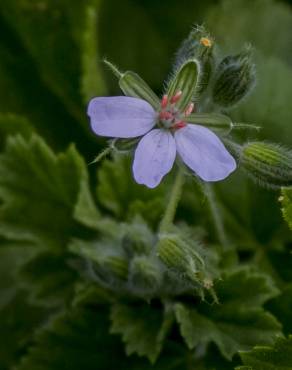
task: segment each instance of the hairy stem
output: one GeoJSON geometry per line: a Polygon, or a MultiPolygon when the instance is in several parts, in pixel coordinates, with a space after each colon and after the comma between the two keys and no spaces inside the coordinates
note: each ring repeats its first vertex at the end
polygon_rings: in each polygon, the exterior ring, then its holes
{"type": "Polygon", "coordinates": [[[237,263],[238,259],[236,251],[232,246],[226,234],[223,222],[218,208],[215,194],[211,184],[205,183],[203,187],[204,192],[208,203],[210,213],[212,217],[218,240],[223,248],[224,262],[225,266],[231,266],[237,263]]]}
{"type": "Polygon", "coordinates": [[[178,204],[180,200],[182,192],[182,190],[184,182],[184,174],[181,168],[178,168],[178,171],[175,180],[173,184],[168,202],[168,204],[161,222],[159,229],[159,233],[167,232],[169,228],[170,228],[173,222],[178,204]]]}
{"type": "Polygon", "coordinates": [[[206,197],[211,215],[213,220],[214,225],[217,235],[218,239],[220,243],[225,249],[229,249],[229,242],[225,232],[224,226],[222,221],[218,207],[216,203],[215,195],[213,189],[211,185],[207,183],[205,183],[203,187],[204,193],[206,197]]]}

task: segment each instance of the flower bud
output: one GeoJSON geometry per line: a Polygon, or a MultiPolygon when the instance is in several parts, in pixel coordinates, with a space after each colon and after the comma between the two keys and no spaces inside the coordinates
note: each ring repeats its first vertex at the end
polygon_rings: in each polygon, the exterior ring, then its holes
{"type": "Polygon", "coordinates": [[[252,142],[243,146],[240,157],[242,166],[249,176],[261,185],[268,187],[274,188],[292,186],[292,152],[275,144],[271,144],[260,142],[252,142]]]}
{"type": "Polygon", "coordinates": [[[109,256],[111,255],[103,257],[99,262],[92,261],[91,267],[94,274],[96,278],[107,285],[110,285],[118,283],[126,282],[128,278],[128,262],[126,259],[119,256],[109,256]]]}
{"type": "Polygon", "coordinates": [[[138,217],[134,222],[129,225],[124,225],[125,234],[122,239],[122,247],[124,251],[129,258],[133,258],[136,255],[143,255],[150,254],[152,250],[153,246],[155,242],[155,238],[152,232],[145,223],[139,221],[138,217]]]}
{"type": "Polygon", "coordinates": [[[135,256],[131,262],[129,276],[129,280],[132,287],[134,289],[139,293],[143,294],[148,293],[153,294],[159,287],[162,281],[162,277],[161,266],[159,266],[157,259],[152,258],[148,256],[135,256]]]}
{"type": "Polygon", "coordinates": [[[247,46],[242,52],[236,55],[225,57],[219,65],[215,76],[214,77],[214,82],[212,94],[214,103],[215,103],[225,108],[229,108],[240,102],[245,97],[249,94],[255,85],[256,79],[255,66],[251,58],[251,47],[247,46]]]}
{"type": "Polygon", "coordinates": [[[179,69],[183,63],[189,60],[194,59],[198,60],[200,64],[201,68],[200,85],[197,91],[198,94],[203,92],[209,83],[210,77],[214,69],[214,42],[204,27],[197,27],[192,30],[187,38],[183,42],[176,55],[174,67],[175,71],[179,69]]]}
{"type": "Polygon", "coordinates": [[[169,269],[173,270],[178,273],[183,277],[190,281],[191,283],[200,284],[200,280],[201,270],[204,269],[204,261],[200,255],[196,252],[194,246],[187,243],[178,236],[176,235],[166,235],[161,238],[157,246],[158,250],[158,255],[161,260],[169,269]]]}

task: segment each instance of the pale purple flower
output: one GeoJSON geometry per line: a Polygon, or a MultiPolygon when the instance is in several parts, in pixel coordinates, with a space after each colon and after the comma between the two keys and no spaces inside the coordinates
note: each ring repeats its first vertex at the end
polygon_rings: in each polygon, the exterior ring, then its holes
{"type": "Polygon", "coordinates": [[[89,104],[88,109],[92,129],[97,135],[115,138],[132,138],[142,136],[135,151],[133,170],[134,177],[137,183],[145,185],[150,188],[155,188],[172,168],[177,155],[181,158],[183,162],[203,180],[209,182],[222,180],[235,170],[236,163],[219,138],[208,128],[198,125],[186,123],[187,117],[193,109],[192,103],[184,113],[183,120],[180,112],[176,108],[176,104],[179,100],[181,93],[179,92],[169,100],[167,96],[162,97],[160,112],[156,112],[149,103],[141,99],[123,96],[113,97],[100,97],[92,99],[89,104]]]}

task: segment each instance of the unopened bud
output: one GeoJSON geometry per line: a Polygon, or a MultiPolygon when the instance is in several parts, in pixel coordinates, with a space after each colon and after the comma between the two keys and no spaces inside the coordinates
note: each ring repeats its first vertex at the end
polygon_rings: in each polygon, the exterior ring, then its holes
{"type": "Polygon", "coordinates": [[[133,289],[138,292],[141,292],[141,294],[148,293],[153,293],[157,290],[161,283],[162,277],[161,266],[157,263],[158,261],[149,256],[135,256],[131,262],[129,276],[129,281],[133,289]]]}
{"type": "Polygon", "coordinates": [[[199,61],[201,68],[201,72],[199,84],[200,84],[197,90],[198,94],[203,92],[207,86],[209,82],[212,73],[214,69],[214,42],[212,38],[205,29],[204,27],[197,27],[192,30],[177,52],[174,67],[175,71],[184,63],[188,60],[195,59],[199,61]]]}
{"type": "Polygon", "coordinates": [[[252,61],[251,49],[248,45],[242,52],[236,55],[225,57],[220,64],[214,77],[214,84],[212,93],[214,102],[224,108],[229,108],[240,102],[245,97],[249,94],[255,85],[256,80],[255,67],[254,63],[252,61]]]}
{"type": "Polygon", "coordinates": [[[268,187],[275,188],[292,186],[292,152],[275,144],[271,144],[260,142],[252,142],[243,146],[241,154],[241,165],[250,177],[261,185],[268,187]]]}
{"type": "Polygon", "coordinates": [[[167,235],[162,237],[161,238],[157,246],[158,250],[158,255],[162,262],[170,269],[180,274],[192,283],[200,284],[199,278],[202,268],[204,268],[204,261],[200,255],[196,252],[194,248],[183,240],[177,235],[167,235]]]}

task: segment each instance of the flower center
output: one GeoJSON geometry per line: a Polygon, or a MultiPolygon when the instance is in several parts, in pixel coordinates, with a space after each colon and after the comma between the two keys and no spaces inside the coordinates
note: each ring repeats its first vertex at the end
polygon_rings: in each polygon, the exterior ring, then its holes
{"type": "Polygon", "coordinates": [[[163,96],[161,100],[161,109],[158,116],[158,121],[159,119],[158,125],[162,126],[163,128],[176,130],[182,128],[186,126],[185,118],[191,114],[194,108],[194,104],[190,103],[186,109],[182,114],[177,107],[177,104],[182,96],[182,92],[178,91],[170,99],[167,94],[163,96]]]}

